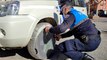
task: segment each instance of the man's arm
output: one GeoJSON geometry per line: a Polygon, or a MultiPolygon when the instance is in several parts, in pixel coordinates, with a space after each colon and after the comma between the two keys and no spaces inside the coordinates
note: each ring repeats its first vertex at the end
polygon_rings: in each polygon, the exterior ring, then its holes
{"type": "Polygon", "coordinates": [[[69,27],[70,29],[70,26],[74,23],[75,19],[75,18],[73,14],[68,14],[68,15],[67,19],[66,17],[63,23],[62,24],[55,27],[51,27],[49,30],[49,32],[56,34],[59,34],[65,32],[69,27]]]}
{"type": "Polygon", "coordinates": [[[73,31],[71,30],[65,33],[60,35],[62,39],[63,38],[69,37],[73,35],[73,31]]]}

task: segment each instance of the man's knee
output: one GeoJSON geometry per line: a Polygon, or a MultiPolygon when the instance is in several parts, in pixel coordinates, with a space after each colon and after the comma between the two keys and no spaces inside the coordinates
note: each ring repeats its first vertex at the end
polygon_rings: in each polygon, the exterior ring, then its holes
{"type": "Polygon", "coordinates": [[[73,42],[72,40],[68,40],[66,41],[65,41],[59,44],[58,47],[60,50],[61,51],[66,52],[64,51],[74,50],[73,47],[74,47],[73,42]]]}
{"type": "Polygon", "coordinates": [[[61,51],[64,51],[65,47],[64,49],[64,42],[60,43],[58,46],[57,44],[57,48],[61,51]]]}

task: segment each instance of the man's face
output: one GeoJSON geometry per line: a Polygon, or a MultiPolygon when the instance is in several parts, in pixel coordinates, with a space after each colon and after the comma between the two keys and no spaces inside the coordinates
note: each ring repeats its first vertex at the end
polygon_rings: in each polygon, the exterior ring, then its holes
{"type": "Polygon", "coordinates": [[[65,16],[69,11],[69,9],[65,4],[62,8],[62,12],[65,16]]]}

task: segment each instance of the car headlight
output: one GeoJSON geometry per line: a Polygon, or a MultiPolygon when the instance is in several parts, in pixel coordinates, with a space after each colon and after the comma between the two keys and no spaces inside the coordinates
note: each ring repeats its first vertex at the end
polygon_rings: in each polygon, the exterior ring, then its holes
{"type": "Polygon", "coordinates": [[[19,10],[19,5],[20,7],[19,1],[12,1],[14,2],[10,2],[10,4],[8,4],[7,13],[9,15],[17,15],[19,10]]]}
{"type": "Polygon", "coordinates": [[[6,4],[1,4],[0,7],[0,16],[11,15],[17,15],[18,13],[20,4],[19,1],[11,1],[9,2],[4,3],[6,4]]]}
{"type": "Polygon", "coordinates": [[[0,16],[5,16],[6,14],[6,13],[7,9],[6,11],[6,6],[2,4],[0,6],[0,16]]]}

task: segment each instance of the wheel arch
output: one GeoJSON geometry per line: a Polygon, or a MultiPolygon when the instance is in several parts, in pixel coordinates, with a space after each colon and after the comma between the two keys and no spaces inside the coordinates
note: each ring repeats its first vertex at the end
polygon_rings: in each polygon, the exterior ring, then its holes
{"type": "Polygon", "coordinates": [[[32,36],[35,30],[36,26],[40,23],[45,22],[50,23],[52,26],[56,26],[57,25],[57,21],[53,18],[51,17],[48,17],[40,19],[38,22],[37,21],[33,28],[33,31],[30,31],[31,35],[29,42],[28,41],[27,46],[30,41],[30,39],[31,41],[33,37],[32,36]]]}
{"type": "Polygon", "coordinates": [[[40,20],[37,24],[42,22],[46,22],[52,24],[50,25],[56,26],[57,24],[57,23],[55,19],[50,17],[46,17],[48,18],[44,18],[40,20]]]}

